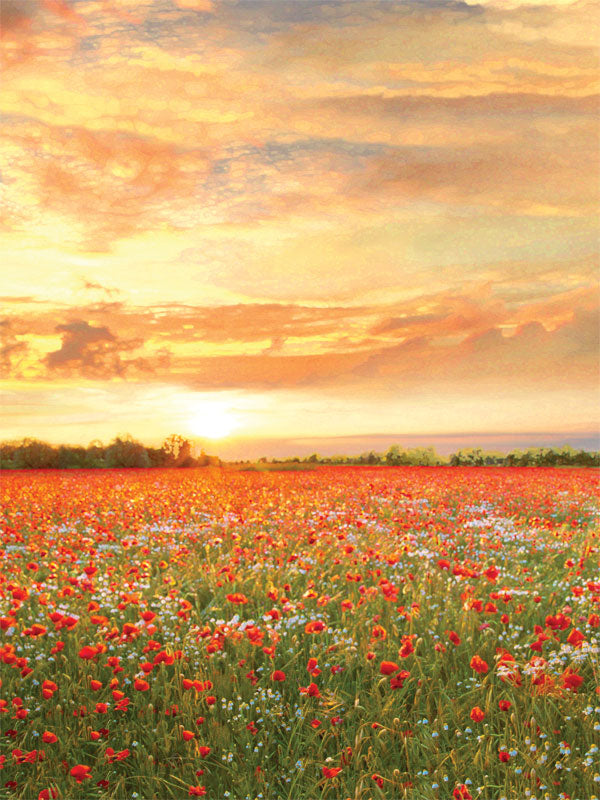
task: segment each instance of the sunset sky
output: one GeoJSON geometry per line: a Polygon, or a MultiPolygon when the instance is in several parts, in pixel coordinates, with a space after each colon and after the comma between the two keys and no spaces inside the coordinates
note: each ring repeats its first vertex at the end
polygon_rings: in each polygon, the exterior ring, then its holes
{"type": "Polygon", "coordinates": [[[585,2],[409,0],[395,2],[292,0],[2,0],[2,215],[0,225],[2,332],[2,440],[34,436],[51,442],[86,443],[127,432],[149,444],[173,432],[201,437],[230,434],[206,448],[227,457],[383,450],[393,442],[438,444],[441,451],[476,442],[495,449],[566,442],[595,447],[599,421],[598,362],[598,3],[585,2]]]}

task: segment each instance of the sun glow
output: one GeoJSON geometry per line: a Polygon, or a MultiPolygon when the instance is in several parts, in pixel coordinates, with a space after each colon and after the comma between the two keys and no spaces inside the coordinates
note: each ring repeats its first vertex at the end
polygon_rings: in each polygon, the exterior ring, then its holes
{"type": "Polygon", "coordinates": [[[196,435],[201,437],[215,440],[224,438],[230,434],[234,429],[238,427],[238,422],[234,415],[226,408],[220,405],[214,404],[203,404],[195,413],[189,422],[190,431],[196,435]]]}

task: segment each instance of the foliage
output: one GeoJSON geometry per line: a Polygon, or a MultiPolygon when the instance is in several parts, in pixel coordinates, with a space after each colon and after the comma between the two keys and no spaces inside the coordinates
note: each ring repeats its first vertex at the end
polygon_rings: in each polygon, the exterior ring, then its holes
{"type": "Polygon", "coordinates": [[[524,451],[514,450],[505,455],[493,452],[486,452],[480,449],[463,449],[452,455],[450,462],[453,466],[486,466],[490,465],[521,466],[600,466],[600,452],[577,451],[567,445],[559,449],[543,447],[539,448],[530,448],[524,451]]]}
{"type": "Polygon", "coordinates": [[[222,462],[215,456],[207,455],[203,450],[196,458],[192,454],[192,446],[188,439],[175,434],[168,437],[160,448],[147,447],[127,435],[117,437],[106,447],[96,440],[87,447],[63,445],[56,447],[34,439],[25,439],[20,442],[4,442],[0,444],[0,469],[37,469],[108,468],[186,467],[209,466],[217,466],[222,462]]]}

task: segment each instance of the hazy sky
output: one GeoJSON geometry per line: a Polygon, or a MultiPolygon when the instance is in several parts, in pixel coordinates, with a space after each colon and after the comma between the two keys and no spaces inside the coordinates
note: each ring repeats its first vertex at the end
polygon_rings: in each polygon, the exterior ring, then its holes
{"type": "Polygon", "coordinates": [[[2,219],[2,439],[34,435],[50,441],[87,442],[126,432],[152,443],[173,432],[219,435],[227,431],[252,442],[227,441],[210,448],[235,455],[264,446],[299,450],[293,440],[309,438],[324,453],[354,435],[363,447],[391,436],[486,435],[512,445],[523,433],[543,440],[591,438],[598,427],[598,3],[585,2],[406,0],[332,2],[315,0],[2,0],[2,219]]]}

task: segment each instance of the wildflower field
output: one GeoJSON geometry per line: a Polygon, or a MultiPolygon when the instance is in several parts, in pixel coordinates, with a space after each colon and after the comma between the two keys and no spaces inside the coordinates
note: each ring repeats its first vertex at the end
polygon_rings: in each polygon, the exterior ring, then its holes
{"type": "Polygon", "coordinates": [[[220,469],[15,472],[1,476],[4,511],[0,571],[0,796],[8,798],[229,798],[243,800],[380,798],[520,800],[535,798],[587,800],[600,793],[600,691],[599,687],[600,601],[598,478],[595,470],[460,468],[331,468],[295,473],[246,473],[220,469]]]}

